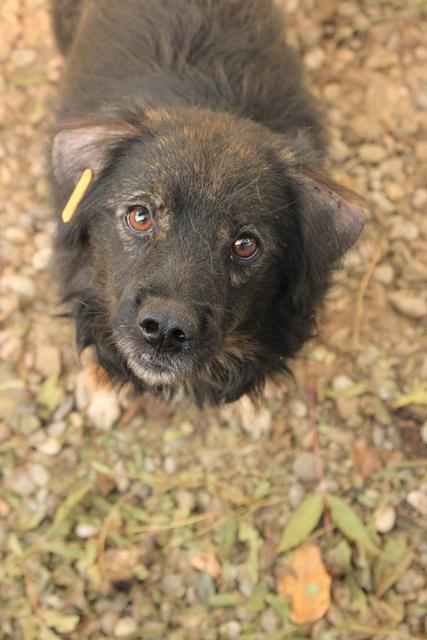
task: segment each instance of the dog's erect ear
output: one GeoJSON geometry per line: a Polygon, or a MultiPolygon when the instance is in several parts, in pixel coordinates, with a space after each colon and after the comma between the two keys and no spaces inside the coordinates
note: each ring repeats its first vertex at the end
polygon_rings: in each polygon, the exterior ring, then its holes
{"type": "Polygon", "coordinates": [[[361,232],[364,224],[364,218],[358,205],[352,203],[352,194],[345,189],[331,184],[324,180],[308,174],[302,173],[297,177],[302,208],[302,229],[305,243],[314,259],[315,266],[327,266],[343,256],[350,247],[355,243],[361,232]]]}
{"type": "Polygon", "coordinates": [[[54,177],[65,191],[72,190],[85,169],[91,169],[96,179],[109,162],[112,152],[126,141],[138,135],[138,131],[131,125],[126,123],[94,123],[88,124],[77,121],[66,125],[54,138],[52,149],[52,164],[54,177]]]}

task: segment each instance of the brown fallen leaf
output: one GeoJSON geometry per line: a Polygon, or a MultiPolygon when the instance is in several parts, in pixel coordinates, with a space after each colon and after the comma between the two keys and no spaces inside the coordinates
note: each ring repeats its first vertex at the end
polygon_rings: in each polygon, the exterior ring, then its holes
{"type": "Polygon", "coordinates": [[[364,445],[360,445],[355,447],[352,453],[352,457],[355,464],[363,478],[369,478],[374,473],[380,470],[383,465],[379,453],[376,449],[364,445]]]}
{"type": "Polygon", "coordinates": [[[282,597],[290,597],[292,602],[290,620],[296,624],[307,624],[312,623],[324,616],[330,605],[330,596],[331,578],[328,574],[323,563],[319,546],[307,544],[300,547],[292,554],[289,565],[289,573],[282,577],[279,583],[279,592],[282,597]]]}
{"type": "Polygon", "coordinates": [[[111,582],[128,581],[132,580],[134,576],[134,572],[135,568],[138,564],[139,558],[139,549],[136,547],[132,547],[128,549],[110,548],[105,551],[104,558],[103,573],[111,582]]]}
{"type": "Polygon", "coordinates": [[[200,571],[208,574],[215,579],[219,577],[221,571],[220,566],[214,553],[210,551],[196,551],[191,555],[190,562],[191,566],[200,571]]]}

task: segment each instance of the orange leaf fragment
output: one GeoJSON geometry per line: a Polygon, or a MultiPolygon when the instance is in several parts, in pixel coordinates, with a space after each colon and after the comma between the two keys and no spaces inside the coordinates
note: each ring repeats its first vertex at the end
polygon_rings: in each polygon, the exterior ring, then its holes
{"type": "Polygon", "coordinates": [[[327,572],[323,563],[319,547],[311,544],[306,544],[298,548],[292,555],[289,564],[289,572],[279,581],[279,592],[282,597],[290,597],[293,604],[289,619],[296,624],[309,624],[321,618],[326,612],[330,605],[330,596],[331,578],[327,572]]]}
{"type": "Polygon", "coordinates": [[[191,566],[198,570],[202,572],[208,573],[214,579],[218,578],[220,574],[221,570],[220,566],[218,562],[214,553],[209,551],[196,551],[192,556],[190,560],[191,566]]]}

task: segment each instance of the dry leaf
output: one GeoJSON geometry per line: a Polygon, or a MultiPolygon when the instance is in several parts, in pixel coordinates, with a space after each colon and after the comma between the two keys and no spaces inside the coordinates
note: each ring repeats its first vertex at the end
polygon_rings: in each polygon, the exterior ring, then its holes
{"type": "Polygon", "coordinates": [[[330,605],[330,596],[331,578],[328,574],[323,563],[320,550],[316,545],[307,544],[300,547],[292,554],[289,566],[290,573],[282,578],[279,584],[279,592],[282,597],[290,596],[292,603],[292,609],[290,615],[291,621],[297,624],[309,624],[321,618],[326,612],[330,605]]]}
{"type": "Polygon", "coordinates": [[[215,555],[212,551],[196,551],[191,557],[190,562],[191,566],[200,571],[208,574],[215,579],[219,577],[220,573],[220,566],[215,555]]]}
{"type": "Polygon", "coordinates": [[[352,456],[354,462],[363,478],[369,478],[374,473],[382,469],[382,462],[378,452],[372,448],[363,446],[359,446],[354,449],[352,456]]]}
{"type": "Polygon", "coordinates": [[[135,569],[138,565],[140,555],[138,547],[133,547],[126,549],[112,548],[105,550],[103,565],[103,574],[112,582],[129,581],[133,579],[135,569]]]}

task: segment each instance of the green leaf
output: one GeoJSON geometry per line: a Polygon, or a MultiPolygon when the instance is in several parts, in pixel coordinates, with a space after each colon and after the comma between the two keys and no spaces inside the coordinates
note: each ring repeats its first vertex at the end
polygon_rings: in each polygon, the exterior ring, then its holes
{"type": "Polygon", "coordinates": [[[388,541],[384,548],[375,565],[374,572],[374,579],[377,595],[380,597],[394,585],[397,581],[406,571],[410,565],[413,559],[413,553],[408,548],[406,540],[403,536],[396,536],[388,541]]]}
{"type": "Polygon", "coordinates": [[[249,548],[249,552],[247,564],[251,578],[256,583],[258,580],[258,552],[259,548],[262,544],[262,541],[257,530],[249,524],[245,522],[241,522],[239,528],[239,541],[246,543],[249,548]]]}
{"type": "Polygon", "coordinates": [[[221,544],[222,552],[226,558],[235,544],[237,540],[237,533],[238,527],[237,520],[235,516],[230,516],[227,520],[222,529],[221,536],[221,544]]]}
{"type": "Polygon", "coordinates": [[[37,398],[38,403],[44,407],[45,407],[49,415],[53,413],[58,406],[61,400],[63,395],[63,390],[57,385],[58,380],[57,375],[53,375],[45,380],[38,393],[37,398]]]}
{"type": "Polygon", "coordinates": [[[54,519],[47,533],[48,536],[52,536],[68,517],[75,507],[84,499],[88,492],[92,489],[93,483],[92,481],[85,481],[74,487],[74,488],[57,510],[55,514],[54,519]]]}
{"type": "Polygon", "coordinates": [[[342,499],[336,496],[327,496],[327,501],[330,512],[331,518],[334,523],[347,538],[359,544],[364,550],[373,555],[380,554],[380,548],[375,544],[366,528],[355,511],[342,499]]]}
{"type": "Polygon", "coordinates": [[[324,507],[324,502],[323,497],[319,494],[311,494],[306,497],[291,516],[283,533],[279,548],[279,552],[286,551],[298,545],[308,537],[314,529],[318,523],[322,514],[324,507]]]}
{"type": "Polygon", "coordinates": [[[208,601],[208,605],[213,608],[220,607],[235,607],[241,604],[243,600],[241,594],[238,592],[229,592],[227,593],[223,593],[215,594],[210,597],[208,601]]]}
{"type": "Polygon", "coordinates": [[[66,615],[59,611],[54,610],[51,610],[43,612],[43,617],[44,621],[48,627],[51,627],[60,633],[70,633],[75,630],[78,625],[80,621],[79,616],[75,615],[66,615]]]}

